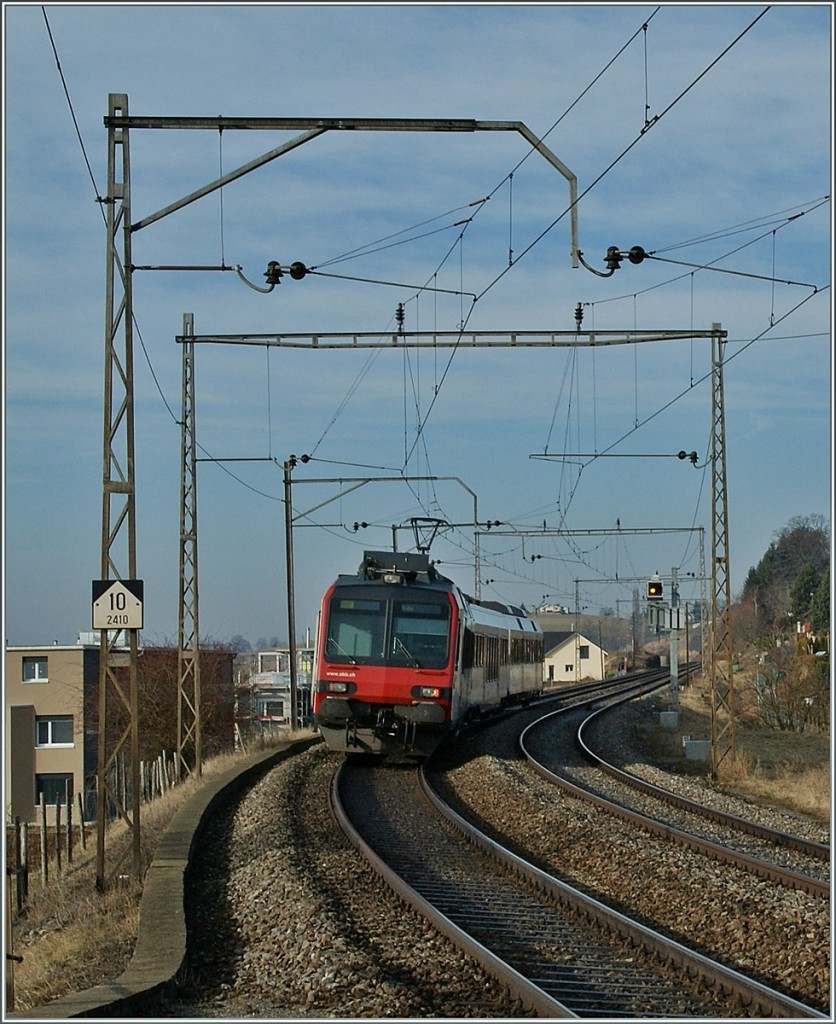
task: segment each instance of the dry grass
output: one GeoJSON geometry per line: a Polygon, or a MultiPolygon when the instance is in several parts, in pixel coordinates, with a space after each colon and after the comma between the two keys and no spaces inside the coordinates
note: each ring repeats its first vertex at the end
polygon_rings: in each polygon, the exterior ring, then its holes
{"type": "MultiPolygon", "coordinates": [[[[721,789],[795,812],[805,814],[826,823],[830,821],[830,785],[831,765],[829,736],[818,733],[783,732],[758,725],[749,720],[737,724],[735,735],[736,756],[734,762],[721,763],[717,783],[721,789]]],[[[680,723],[678,730],[661,730],[648,715],[636,726],[636,736],[647,757],[669,770],[686,774],[707,775],[708,767],[705,762],[685,760],[681,735],[707,739],[711,736],[710,712],[705,693],[698,687],[679,691],[680,723]]]]}
{"type": "MultiPolygon", "coordinates": [[[[28,904],[14,927],[14,952],[24,958],[14,966],[14,1009],[25,1010],[45,1004],[72,992],[80,991],[121,975],[131,960],[138,932],[141,885],[118,877],[118,873],[132,870],[130,853],[122,861],[115,880],[103,894],[96,890],[97,861],[95,835],[88,837],[86,852],[77,848],[72,865],[42,888],[38,872],[31,872],[28,904]]],[[[202,779],[190,778],[160,798],[141,807],[141,841],[143,865],[150,863],[158,841],[176,812],[201,785],[251,757],[252,752],[224,755],[204,762],[202,779]]],[[[122,854],[130,849],[130,832],[121,821],[108,829],[105,846],[107,876],[122,854]]]]}
{"type": "Polygon", "coordinates": [[[812,817],[823,822],[830,822],[830,769],[826,765],[802,770],[788,764],[782,772],[765,772],[760,764],[744,749],[737,754],[735,766],[720,773],[720,781],[724,788],[741,793],[762,802],[783,807],[812,817]]]}

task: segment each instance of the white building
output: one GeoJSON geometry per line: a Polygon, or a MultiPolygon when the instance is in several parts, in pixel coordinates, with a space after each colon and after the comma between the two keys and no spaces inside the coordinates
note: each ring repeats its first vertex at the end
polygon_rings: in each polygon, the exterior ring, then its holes
{"type": "Polygon", "coordinates": [[[605,676],[605,668],[607,652],[577,631],[564,631],[554,632],[544,631],[544,672],[546,681],[567,683],[588,680],[603,680],[605,676]]]}

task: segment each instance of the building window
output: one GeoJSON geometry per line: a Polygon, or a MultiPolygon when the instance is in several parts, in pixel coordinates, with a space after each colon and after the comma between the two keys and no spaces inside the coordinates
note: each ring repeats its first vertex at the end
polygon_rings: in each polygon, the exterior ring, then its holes
{"type": "Polygon", "coordinates": [[[31,683],[46,682],[48,679],[48,659],[44,656],[24,656],[22,659],[22,681],[25,683],[31,683]]]}
{"type": "Polygon", "coordinates": [[[72,802],[73,796],[73,777],[71,773],[43,773],[36,775],[36,803],[40,805],[42,793],[46,805],[66,804],[68,799],[72,802]]]}
{"type": "Polygon", "coordinates": [[[585,659],[589,659],[589,650],[590,650],[588,645],[579,645],[579,657],[581,660],[585,659]]]}
{"type": "Polygon", "coordinates": [[[272,672],[285,673],[289,672],[289,659],[287,655],[280,653],[259,653],[259,671],[263,673],[268,673],[272,672]]]}
{"type": "Polygon", "coordinates": [[[280,699],[270,698],[260,698],[258,701],[258,709],[257,713],[260,717],[273,718],[283,718],[285,714],[284,705],[284,701],[280,699]]]}
{"type": "Polygon", "coordinates": [[[566,664],[565,666],[565,670],[563,670],[567,673],[571,673],[574,672],[575,665],[571,664],[566,664]]]}
{"type": "Polygon", "coordinates": [[[73,745],[73,715],[56,715],[52,716],[36,716],[36,747],[51,747],[58,746],[65,747],[73,745]]]}

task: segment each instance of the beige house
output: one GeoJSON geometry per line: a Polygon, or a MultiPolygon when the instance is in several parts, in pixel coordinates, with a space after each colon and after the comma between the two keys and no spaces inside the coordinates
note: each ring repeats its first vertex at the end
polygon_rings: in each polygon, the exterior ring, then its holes
{"type": "Polygon", "coordinates": [[[548,632],[544,631],[544,673],[546,682],[580,682],[584,680],[601,680],[605,678],[606,651],[580,633],[573,631],[548,632]]]}
{"type": "MultiPolygon", "coordinates": [[[[98,690],[99,645],[78,644],[71,646],[27,647],[6,647],[5,654],[4,698],[5,721],[4,782],[6,820],[36,821],[41,794],[46,800],[48,821],[53,822],[56,802],[65,803],[68,786],[76,821],[79,813],[78,793],[88,802],[85,780],[95,776],[97,735],[85,727],[85,704],[98,690]]],[[[90,800],[90,807],[85,807],[85,816],[94,813],[94,802],[90,800]]]]}

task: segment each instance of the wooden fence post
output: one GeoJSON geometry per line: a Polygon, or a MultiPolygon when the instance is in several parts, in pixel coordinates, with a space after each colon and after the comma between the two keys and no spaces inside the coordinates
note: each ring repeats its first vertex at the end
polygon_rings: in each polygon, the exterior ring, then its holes
{"type": "Polygon", "coordinates": [[[41,871],[41,882],[43,887],[46,887],[48,879],[47,841],[48,841],[46,818],[46,809],[45,794],[41,791],[40,798],[40,829],[41,847],[40,851],[41,871]]]}
{"type": "Polygon", "coordinates": [[[80,838],[82,850],[86,852],[86,839],[84,815],[84,804],[83,793],[78,793],[79,815],[80,838]]]}
{"type": "Polygon", "coordinates": [[[22,883],[24,900],[28,897],[29,889],[29,822],[23,822],[21,828],[21,850],[22,872],[22,883]]]}
{"type": "Polygon", "coordinates": [[[73,858],[73,816],[72,797],[71,793],[72,789],[72,783],[69,778],[65,784],[65,792],[67,815],[67,847],[66,845],[68,867],[72,864],[73,858]]]}
{"type": "Polygon", "coordinates": [[[22,852],[21,824],[19,816],[15,816],[14,821],[14,867],[16,904],[17,914],[21,913],[24,901],[23,885],[22,852]]]}
{"type": "Polygon", "coordinates": [[[55,853],[57,874],[61,875],[62,865],[61,836],[62,820],[61,809],[62,805],[60,796],[56,795],[55,814],[55,853]]]}
{"type": "Polygon", "coordinates": [[[12,905],[11,894],[11,870],[7,865],[7,876],[6,880],[7,890],[7,905],[5,926],[6,930],[6,954],[5,989],[6,1009],[10,1011],[14,1010],[15,1002],[14,968],[16,962],[20,962],[22,958],[14,954],[12,905]]]}

